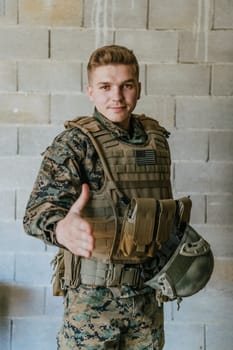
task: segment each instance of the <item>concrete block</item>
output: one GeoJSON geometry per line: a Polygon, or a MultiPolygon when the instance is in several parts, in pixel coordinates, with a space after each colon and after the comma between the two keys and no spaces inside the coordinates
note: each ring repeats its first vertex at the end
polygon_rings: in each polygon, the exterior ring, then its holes
{"type": "Polygon", "coordinates": [[[1,126],[0,131],[0,156],[8,156],[15,155],[17,152],[17,128],[13,126],[1,126]]]}
{"type": "Polygon", "coordinates": [[[233,147],[233,130],[231,131],[214,131],[210,132],[210,137],[209,135],[210,141],[210,152],[209,150],[210,156],[210,160],[228,161],[232,161],[233,159],[233,151],[232,153],[233,147]]]}
{"type": "MultiPolygon", "coordinates": [[[[229,303],[229,308],[233,302],[232,294],[233,284],[233,260],[232,256],[230,257],[215,257],[214,271],[208,284],[208,288],[210,289],[214,289],[214,290],[227,298],[231,298],[231,303],[229,303]]],[[[232,320],[232,313],[229,313],[228,316],[229,319],[232,320]]],[[[226,316],[227,316],[227,312],[226,311],[226,316]]],[[[226,318],[227,321],[227,317],[226,318]]]]}
{"type": "MultiPolygon", "coordinates": [[[[15,258],[14,253],[1,253],[0,256],[0,267],[1,265],[0,274],[0,281],[3,282],[9,281],[13,282],[14,278],[14,274],[15,258]]],[[[1,289],[1,285],[0,287],[1,289]]]]}
{"type": "Polygon", "coordinates": [[[204,349],[204,328],[202,324],[187,324],[179,323],[169,322],[165,324],[165,343],[164,350],[176,350],[187,349],[191,350],[204,349]]]}
{"type": "Polygon", "coordinates": [[[191,225],[199,223],[198,224],[204,223],[206,219],[206,203],[205,196],[201,194],[202,195],[197,195],[193,194],[189,197],[191,197],[192,203],[191,219],[190,220],[191,225]]]}
{"type": "Polygon", "coordinates": [[[81,91],[81,64],[76,62],[42,61],[37,62],[19,63],[19,70],[18,74],[19,88],[20,91],[38,91],[42,92],[61,91],[81,91]]]}
{"type": "Polygon", "coordinates": [[[0,206],[0,220],[14,220],[15,218],[15,192],[13,189],[9,190],[0,189],[0,199],[1,197],[0,206]]]}
{"type": "Polygon", "coordinates": [[[0,61],[0,91],[16,91],[16,64],[12,62],[8,62],[0,61]]]}
{"type": "Polygon", "coordinates": [[[140,62],[147,62],[151,63],[160,62],[168,62],[173,63],[177,61],[178,43],[178,34],[174,31],[157,31],[151,30],[125,31],[116,31],[116,43],[128,47],[134,51],[137,57],[140,62]],[[140,42],[140,45],[137,44],[140,42]]]}
{"type": "Polygon", "coordinates": [[[15,319],[13,323],[12,342],[12,350],[32,350],[30,349],[39,350],[57,350],[56,341],[56,336],[61,323],[61,321],[59,318],[43,317],[37,317],[35,318],[15,319]]]}
{"type": "Polygon", "coordinates": [[[158,64],[154,65],[148,65],[147,76],[147,90],[148,94],[163,95],[209,95],[209,83],[210,69],[207,65],[176,64],[178,65],[172,64],[158,64]]]}
{"type": "Polygon", "coordinates": [[[232,296],[232,292],[228,291],[226,294],[224,291],[224,286],[221,291],[213,288],[204,289],[196,294],[190,297],[184,298],[181,304],[180,310],[178,312],[174,301],[174,307],[173,316],[175,321],[179,323],[181,322],[185,324],[195,323],[200,324],[209,324],[211,323],[216,324],[219,322],[224,321],[220,316],[224,309],[224,320],[227,324],[227,322],[232,325],[233,318],[232,313],[233,301],[232,296]]]}
{"type": "Polygon", "coordinates": [[[43,286],[51,284],[52,270],[50,263],[54,254],[45,252],[36,254],[26,252],[28,253],[24,253],[16,254],[16,270],[15,279],[17,283],[29,285],[43,285],[43,286]],[[30,265],[29,263],[30,260],[30,265]]]}
{"type": "Polygon", "coordinates": [[[222,257],[231,258],[233,255],[233,244],[232,225],[226,225],[220,223],[222,222],[216,223],[218,224],[195,225],[196,230],[208,241],[211,245],[212,250],[215,257],[222,257]]]}
{"type": "Polygon", "coordinates": [[[226,322],[225,323],[223,319],[219,320],[218,318],[218,321],[214,324],[208,324],[206,328],[206,349],[217,350],[221,349],[222,350],[228,350],[232,347],[233,339],[232,326],[232,322],[230,323],[226,322]]]}
{"type": "Polygon", "coordinates": [[[0,3],[0,25],[6,25],[13,24],[17,24],[17,0],[1,0],[0,3]]]}
{"type": "Polygon", "coordinates": [[[93,104],[89,100],[88,96],[83,94],[53,94],[51,97],[51,122],[54,124],[60,123],[63,124],[66,120],[70,120],[74,118],[79,115],[79,116],[92,115],[94,110],[93,104]]]}
{"type": "Polygon", "coordinates": [[[215,7],[214,24],[214,28],[217,29],[233,29],[233,2],[228,0],[215,0],[215,7]]]}
{"type": "Polygon", "coordinates": [[[10,221],[2,220],[0,223],[0,253],[7,252],[41,252],[45,251],[45,246],[42,240],[29,236],[25,233],[23,227],[22,220],[18,221],[14,220],[15,221],[10,221]]]}
{"type": "Polygon", "coordinates": [[[41,2],[41,0],[34,0],[33,3],[29,0],[19,0],[19,23],[22,24],[38,25],[61,26],[82,26],[82,0],[66,0],[66,2],[55,0],[47,2],[41,2]]]}
{"type": "Polygon", "coordinates": [[[189,31],[184,31],[186,32],[180,32],[179,49],[179,61],[182,62],[189,62],[195,63],[204,62],[208,62],[210,58],[209,55],[209,32],[202,32],[204,31],[194,33],[189,31]]]}
{"type": "Polygon", "coordinates": [[[0,124],[4,123],[7,124],[37,124],[48,123],[49,119],[49,96],[37,94],[27,94],[13,93],[9,94],[5,93],[6,94],[0,94],[0,124]]]}
{"type": "Polygon", "coordinates": [[[147,24],[147,6],[144,0],[139,0],[135,1],[129,0],[108,1],[104,2],[93,2],[93,0],[86,0],[84,10],[84,27],[89,27],[94,28],[98,31],[98,27],[104,27],[112,29],[119,28],[146,28],[147,24]]]}
{"type": "Polygon", "coordinates": [[[62,317],[63,315],[64,310],[63,301],[63,297],[59,296],[53,296],[52,287],[48,287],[47,289],[46,287],[46,291],[45,310],[45,314],[48,315],[58,317],[62,317]]]}
{"type": "Polygon", "coordinates": [[[28,286],[24,286],[13,284],[0,284],[0,316],[9,317],[19,317],[32,316],[36,315],[38,316],[43,314],[44,304],[44,289],[39,287],[35,288],[28,286]]]}
{"type": "Polygon", "coordinates": [[[32,27],[12,26],[7,27],[2,27],[0,33],[0,58],[7,59],[21,59],[48,58],[48,31],[46,28],[32,27]]]}
{"type": "Polygon", "coordinates": [[[49,252],[53,253],[54,257],[55,256],[59,248],[56,246],[50,245],[46,245],[46,251],[49,252]]]}
{"type": "Polygon", "coordinates": [[[190,221],[191,225],[200,224],[204,224],[206,220],[206,199],[204,195],[200,194],[192,194],[191,196],[189,192],[183,193],[185,192],[177,193],[176,192],[172,194],[175,199],[181,198],[185,196],[190,196],[190,197],[192,201],[191,216],[190,221]]]}
{"type": "Polygon", "coordinates": [[[165,303],[164,304],[164,318],[165,324],[170,321],[172,321],[172,304],[169,302],[165,303]]]}
{"type": "Polygon", "coordinates": [[[1,348],[4,350],[10,350],[10,346],[11,330],[11,320],[7,318],[3,317],[0,317],[0,340],[1,348]]]}
{"type": "Polygon", "coordinates": [[[203,18],[210,17],[211,10],[211,5],[212,1],[208,2],[210,6],[208,7],[201,3],[195,0],[188,0],[190,1],[182,0],[154,0],[150,1],[149,14],[149,28],[164,29],[185,29],[192,30],[197,24],[199,22],[203,23],[203,18]]]}
{"type": "Polygon", "coordinates": [[[233,49],[231,43],[233,40],[233,31],[229,30],[227,31],[215,30],[207,33],[201,32],[195,35],[191,32],[185,32],[181,33],[180,40],[180,62],[198,62],[202,61],[207,62],[233,62],[233,49]]]}
{"type": "Polygon", "coordinates": [[[233,164],[229,163],[219,162],[194,162],[196,163],[188,162],[177,162],[175,165],[175,190],[179,192],[185,192],[212,193],[231,192],[233,187],[233,180],[232,176],[233,168],[233,164]]]}
{"type": "Polygon", "coordinates": [[[233,95],[233,65],[231,64],[227,64],[223,65],[219,64],[220,65],[213,65],[212,74],[212,94],[215,95],[220,95],[229,96],[233,95]]]}
{"type": "Polygon", "coordinates": [[[7,188],[12,188],[25,187],[25,183],[28,186],[32,186],[35,180],[36,176],[38,172],[41,161],[41,157],[25,157],[15,156],[17,157],[6,158],[2,158],[0,165],[0,182],[2,187],[7,188]]]}
{"type": "Polygon", "coordinates": [[[49,125],[47,126],[43,125],[45,126],[21,127],[19,129],[19,154],[24,155],[38,155],[45,151],[45,150],[52,142],[56,135],[58,135],[63,129],[62,127],[49,125]]]}
{"type": "Polygon", "coordinates": [[[211,224],[228,225],[233,225],[233,214],[232,216],[233,210],[232,212],[233,204],[233,195],[223,195],[219,194],[221,195],[211,195],[207,196],[207,223],[211,224]]]}
{"type": "Polygon", "coordinates": [[[16,219],[22,220],[25,214],[25,210],[32,188],[24,188],[16,190],[16,200],[15,204],[16,208],[15,207],[16,215],[16,219]]]}
{"type": "Polygon", "coordinates": [[[54,59],[63,59],[67,60],[72,59],[87,62],[92,51],[105,40],[105,44],[113,43],[113,33],[111,30],[104,34],[101,30],[99,33],[92,30],[82,30],[71,28],[53,28],[51,31],[51,57],[54,59]]]}
{"type": "Polygon", "coordinates": [[[173,160],[206,160],[208,155],[208,133],[206,132],[195,131],[185,130],[177,130],[170,135],[169,142],[171,150],[171,156],[173,160]]]}
{"type": "Polygon", "coordinates": [[[148,95],[144,96],[144,94],[139,101],[135,110],[135,113],[142,114],[144,114],[153,118],[159,121],[159,123],[170,131],[174,128],[175,103],[174,98],[166,96],[156,96],[148,95]]]}
{"type": "Polygon", "coordinates": [[[213,129],[233,129],[233,97],[182,97],[177,99],[176,108],[176,125],[178,128],[213,129]]]}
{"type": "Polygon", "coordinates": [[[208,53],[209,61],[214,62],[233,62],[233,45],[231,44],[233,41],[233,30],[218,30],[214,31],[209,32],[209,48],[208,53]]]}

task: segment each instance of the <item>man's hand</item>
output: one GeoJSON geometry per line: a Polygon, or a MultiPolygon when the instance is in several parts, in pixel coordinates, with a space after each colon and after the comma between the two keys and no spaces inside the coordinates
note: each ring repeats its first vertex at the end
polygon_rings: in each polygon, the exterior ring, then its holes
{"type": "Polygon", "coordinates": [[[58,243],[70,250],[73,254],[85,257],[90,257],[94,248],[94,244],[93,229],[91,225],[81,216],[81,212],[86,205],[89,199],[90,194],[88,185],[83,183],[81,193],[79,197],[70,209],[65,218],[58,222],[56,229],[56,236],[58,243]]]}

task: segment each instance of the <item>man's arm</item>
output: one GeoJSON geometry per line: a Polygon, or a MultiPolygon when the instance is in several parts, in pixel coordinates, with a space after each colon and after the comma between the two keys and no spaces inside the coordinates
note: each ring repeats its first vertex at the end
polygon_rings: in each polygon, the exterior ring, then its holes
{"type": "MultiPolygon", "coordinates": [[[[81,159],[85,156],[82,147],[78,148],[71,147],[68,141],[73,140],[67,133],[63,133],[61,137],[56,138],[53,144],[46,151],[36,180],[30,197],[27,206],[24,218],[24,226],[26,233],[33,236],[41,239],[46,243],[65,247],[70,250],[75,254],[86,256],[90,256],[92,250],[94,246],[94,242],[91,225],[81,217],[81,211],[83,207],[87,202],[89,198],[89,189],[87,185],[82,186],[80,166],[81,159]]],[[[81,145],[81,139],[79,143],[81,145]]]]}

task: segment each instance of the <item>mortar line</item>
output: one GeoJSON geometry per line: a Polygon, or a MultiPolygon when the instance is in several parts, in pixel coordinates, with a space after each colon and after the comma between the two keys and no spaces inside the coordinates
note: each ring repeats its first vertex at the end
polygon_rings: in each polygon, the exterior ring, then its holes
{"type": "Polygon", "coordinates": [[[207,195],[205,195],[204,198],[204,202],[205,206],[204,211],[204,222],[206,225],[207,221],[207,195]]]}
{"type": "Polygon", "coordinates": [[[150,5],[150,0],[147,0],[147,6],[146,21],[146,29],[149,29],[149,19],[150,5]]]}
{"type": "Polygon", "coordinates": [[[19,155],[20,150],[19,139],[19,127],[17,127],[17,131],[16,142],[16,155],[19,155]]]}
{"type": "Polygon", "coordinates": [[[12,346],[13,336],[13,321],[11,318],[10,323],[10,350],[12,350],[12,346]]]}
{"type": "Polygon", "coordinates": [[[207,138],[207,154],[206,161],[207,163],[210,159],[210,136],[208,131],[207,138]]]}
{"type": "Polygon", "coordinates": [[[204,323],[203,336],[204,339],[203,340],[204,350],[207,350],[207,346],[206,335],[206,326],[204,323]]]}
{"type": "Polygon", "coordinates": [[[174,101],[174,111],[173,124],[175,129],[177,129],[177,98],[175,98],[174,101]]]}
{"type": "Polygon", "coordinates": [[[16,4],[17,8],[17,24],[19,24],[19,0],[17,0],[17,6],[16,4]]]}
{"type": "Polygon", "coordinates": [[[51,29],[48,29],[48,58],[51,59],[51,29]]]}
{"type": "Polygon", "coordinates": [[[20,62],[16,61],[16,74],[15,72],[16,76],[16,92],[19,92],[19,63],[20,62]]]}
{"type": "Polygon", "coordinates": [[[81,62],[80,67],[81,71],[80,78],[81,92],[84,93],[84,66],[83,62],[81,62]]]}
{"type": "Polygon", "coordinates": [[[149,65],[145,64],[145,73],[144,77],[145,85],[145,96],[149,95],[148,94],[148,90],[147,92],[148,88],[147,86],[148,84],[148,77],[147,79],[148,71],[148,66],[149,65]]]}
{"type": "Polygon", "coordinates": [[[82,14],[81,27],[85,28],[84,27],[85,10],[85,2],[86,1],[82,0],[82,5],[81,3],[82,7],[82,14]]]}
{"type": "Polygon", "coordinates": [[[209,75],[210,73],[209,80],[209,93],[210,97],[212,95],[213,87],[212,81],[213,79],[213,64],[211,64],[210,67],[210,71],[209,75]]]}
{"type": "Polygon", "coordinates": [[[52,124],[52,120],[51,111],[52,109],[51,104],[52,96],[52,92],[49,92],[48,95],[48,122],[45,123],[49,125],[52,124]]]}
{"type": "Polygon", "coordinates": [[[17,190],[15,189],[14,204],[14,217],[16,221],[17,218],[17,190]]]}

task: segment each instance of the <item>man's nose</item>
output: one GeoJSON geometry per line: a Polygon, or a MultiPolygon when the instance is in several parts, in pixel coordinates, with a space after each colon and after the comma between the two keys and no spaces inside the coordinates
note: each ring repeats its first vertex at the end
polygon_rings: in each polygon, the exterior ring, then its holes
{"type": "Polygon", "coordinates": [[[115,100],[121,100],[123,96],[122,95],[122,89],[119,87],[115,87],[113,90],[112,95],[112,99],[115,100]]]}

